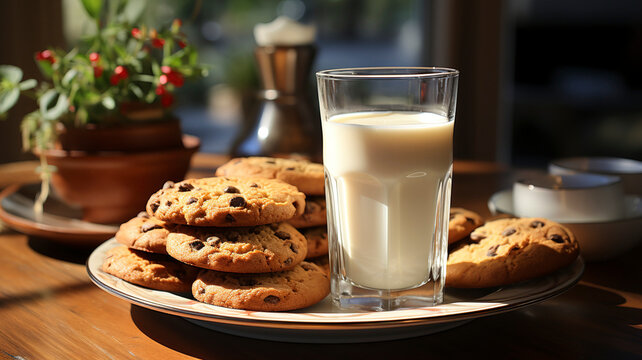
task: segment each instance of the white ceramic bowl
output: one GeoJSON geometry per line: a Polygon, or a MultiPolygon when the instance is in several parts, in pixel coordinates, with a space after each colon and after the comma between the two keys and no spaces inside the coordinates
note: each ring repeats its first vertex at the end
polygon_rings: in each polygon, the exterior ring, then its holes
{"type": "Polygon", "coordinates": [[[533,174],[528,177],[516,181],[513,186],[513,208],[516,215],[522,217],[543,217],[559,222],[592,222],[609,221],[624,218],[624,195],[620,177],[581,173],[583,174],[563,175],[533,174]]]}
{"type": "Polygon", "coordinates": [[[625,193],[632,194],[642,195],[642,162],[629,159],[609,157],[571,157],[554,160],[549,163],[548,169],[551,174],[561,174],[590,173],[608,175],[619,176],[622,180],[625,193]]]}
{"type": "MultiPolygon", "coordinates": [[[[580,245],[581,255],[588,261],[602,261],[612,259],[623,254],[639,244],[642,239],[642,197],[635,195],[626,195],[624,199],[624,217],[618,220],[599,222],[560,222],[575,234],[580,245]]],[[[493,215],[505,214],[516,217],[513,207],[513,193],[512,188],[495,193],[489,200],[488,205],[489,209],[493,215]]]]}

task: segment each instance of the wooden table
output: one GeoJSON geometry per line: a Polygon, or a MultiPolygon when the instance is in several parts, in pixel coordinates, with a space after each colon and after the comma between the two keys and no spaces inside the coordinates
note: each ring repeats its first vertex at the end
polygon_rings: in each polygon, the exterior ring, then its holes
{"type": "MultiPolygon", "coordinates": [[[[58,245],[49,240],[33,238],[7,230],[0,234],[0,359],[178,359],[193,358],[216,359],[317,359],[333,357],[340,358],[397,358],[402,354],[415,355],[424,358],[451,358],[489,356],[504,358],[553,359],[599,358],[604,359],[642,358],[642,312],[641,247],[616,260],[600,263],[589,263],[579,284],[560,296],[526,308],[499,315],[478,319],[448,331],[410,339],[364,344],[319,345],[283,343],[257,340],[229,335],[201,328],[177,317],[134,306],[101,290],[90,282],[84,264],[91,250],[58,245]]],[[[505,187],[512,181],[511,173],[491,164],[456,161],[453,185],[453,205],[466,207],[489,216],[486,202],[492,193],[505,187]]],[[[194,160],[192,176],[208,175],[222,157],[200,155],[194,160]]]]}

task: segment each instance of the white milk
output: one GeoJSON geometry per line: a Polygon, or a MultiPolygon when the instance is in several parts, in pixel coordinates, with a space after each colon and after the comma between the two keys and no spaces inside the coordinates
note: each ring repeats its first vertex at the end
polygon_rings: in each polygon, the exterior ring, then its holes
{"type": "Polygon", "coordinates": [[[334,116],[322,122],[324,135],[324,164],[329,178],[333,222],[338,234],[345,274],[354,283],[363,287],[378,289],[404,289],[419,286],[429,279],[433,253],[433,240],[438,196],[452,164],[452,139],[454,122],[434,113],[394,112],[364,112],[334,116]]]}

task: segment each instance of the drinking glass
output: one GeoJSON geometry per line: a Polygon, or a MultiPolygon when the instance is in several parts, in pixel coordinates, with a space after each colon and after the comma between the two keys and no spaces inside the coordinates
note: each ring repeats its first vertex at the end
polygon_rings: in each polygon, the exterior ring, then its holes
{"type": "Polygon", "coordinates": [[[411,307],[432,306],[442,302],[446,265],[452,167],[452,143],[458,79],[458,70],[431,67],[403,68],[382,68],[329,69],[317,73],[322,128],[331,276],[331,294],[334,304],[340,308],[377,311],[411,307]]]}

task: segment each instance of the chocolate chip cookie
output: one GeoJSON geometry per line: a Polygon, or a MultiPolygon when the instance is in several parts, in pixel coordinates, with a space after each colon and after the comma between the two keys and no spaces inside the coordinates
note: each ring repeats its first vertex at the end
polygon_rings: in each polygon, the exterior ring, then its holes
{"type": "Polygon", "coordinates": [[[327,221],[326,206],[325,196],[308,196],[306,198],[305,209],[303,214],[288,221],[292,225],[297,228],[304,228],[325,225],[327,221]]]}
{"type": "Polygon", "coordinates": [[[454,207],[450,209],[449,229],[448,238],[448,243],[451,244],[460,240],[467,236],[476,228],[483,224],[483,220],[480,215],[467,209],[454,207]]]}
{"type": "Polygon", "coordinates": [[[288,271],[260,274],[234,274],[205,270],[201,271],[192,287],[192,294],[199,301],[219,306],[238,309],[261,311],[285,311],[308,307],[322,300],[330,292],[330,282],[326,273],[316,265],[305,261],[288,271]]]}
{"type": "Polygon", "coordinates": [[[146,209],[149,214],[159,219],[170,223],[203,226],[229,227],[236,226],[252,226],[273,223],[288,220],[295,216],[303,214],[305,206],[305,195],[295,187],[278,180],[271,179],[214,177],[208,178],[185,180],[177,183],[167,182],[162,189],[152,195],[148,201],[146,209]]]}
{"type": "Polygon", "coordinates": [[[306,238],[308,251],[307,254],[306,259],[309,259],[317,257],[328,254],[328,247],[327,228],[325,225],[316,227],[301,229],[302,234],[306,238]]]}
{"type": "Polygon", "coordinates": [[[183,262],[197,267],[226,272],[243,273],[260,273],[286,270],[292,268],[305,259],[307,252],[307,243],[305,237],[287,222],[253,227],[231,228],[217,228],[178,226],[168,234],[167,243],[167,252],[174,258],[183,262]]]}
{"type": "Polygon", "coordinates": [[[127,246],[121,245],[111,249],[107,252],[105,260],[102,267],[103,271],[131,283],[158,290],[177,292],[189,292],[198,272],[198,269],[179,262],[166,255],[149,253],[128,248],[127,246]]]}
{"type": "Polygon", "coordinates": [[[324,195],[324,169],[322,164],[314,163],[305,160],[301,160],[265,157],[247,157],[245,158],[236,158],[231,160],[217,169],[216,176],[250,177],[257,177],[273,179],[278,179],[295,186],[302,192],[308,195],[324,195]]]}
{"type": "Polygon", "coordinates": [[[508,218],[489,222],[473,231],[470,235],[469,240],[458,243],[449,255],[447,263],[446,286],[465,288],[477,288],[499,286],[526,280],[548,274],[573,262],[579,253],[579,246],[573,233],[568,229],[558,223],[542,218],[508,218]]]}
{"type": "Polygon", "coordinates": [[[120,225],[119,231],[115,234],[115,239],[120,243],[134,249],[155,253],[163,254],[167,254],[166,249],[166,239],[169,232],[168,228],[172,225],[149,216],[146,212],[142,212],[136,217],[120,225]]]}

